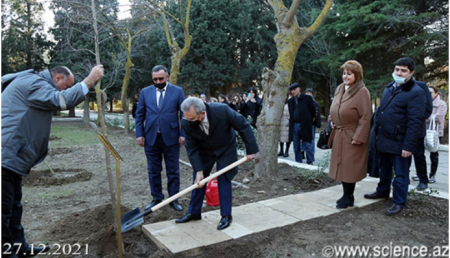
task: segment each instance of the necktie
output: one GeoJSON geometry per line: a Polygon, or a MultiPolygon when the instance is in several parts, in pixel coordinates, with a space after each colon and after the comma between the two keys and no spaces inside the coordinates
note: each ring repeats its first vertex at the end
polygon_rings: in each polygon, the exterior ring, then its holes
{"type": "Polygon", "coordinates": [[[209,122],[204,122],[202,123],[203,125],[203,130],[205,133],[205,134],[209,135],[209,122]]]}
{"type": "Polygon", "coordinates": [[[160,93],[158,105],[159,109],[161,110],[163,102],[164,96],[163,98],[164,89],[158,89],[158,90],[160,93]]]}

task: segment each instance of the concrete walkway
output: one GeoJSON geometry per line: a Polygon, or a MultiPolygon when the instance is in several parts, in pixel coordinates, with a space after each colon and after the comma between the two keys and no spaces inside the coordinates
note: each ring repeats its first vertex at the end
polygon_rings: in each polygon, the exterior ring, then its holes
{"type": "MultiPolygon", "coordinates": [[[[342,196],[342,186],[338,185],[336,186],[312,192],[298,194],[294,194],[240,206],[233,208],[233,221],[230,227],[220,231],[216,229],[217,225],[220,220],[220,210],[216,210],[208,212],[202,214],[202,220],[181,224],[176,224],[174,220],[144,225],[143,230],[148,237],[162,249],[165,249],[174,254],[187,251],[195,253],[196,249],[206,246],[238,238],[263,231],[288,225],[310,219],[330,215],[342,211],[335,208],[336,204],[336,196],[342,196]]],[[[369,181],[363,181],[356,184],[355,196],[360,196],[355,199],[355,207],[362,207],[377,201],[360,198],[368,189],[372,189],[377,185],[373,182],[369,181]]]]}
{"type": "MultiPolygon", "coordinates": [[[[194,253],[202,247],[230,240],[237,239],[244,236],[275,228],[281,227],[309,219],[331,215],[348,209],[339,210],[335,208],[337,196],[342,196],[342,186],[339,185],[332,187],[312,192],[289,195],[248,204],[233,208],[233,221],[230,227],[221,231],[215,229],[220,219],[220,210],[211,211],[202,214],[202,220],[177,225],[174,220],[144,225],[143,230],[148,237],[161,248],[175,254],[187,251],[194,253]]],[[[436,178],[437,182],[428,187],[439,191],[433,196],[449,199],[448,188],[449,183],[448,150],[448,146],[441,146],[440,155],[440,162],[436,178]]],[[[355,207],[362,207],[373,203],[378,200],[363,199],[363,194],[375,191],[379,178],[367,178],[356,184],[355,195],[355,207]]],[[[294,161],[293,149],[291,146],[289,158],[279,158],[279,162],[283,162],[298,167],[315,170],[320,168],[316,165],[301,164],[294,161]]],[[[329,157],[330,150],[324,150],[316,149],[316,164],[328,166],[326,161],[329,157]]],[[[411,180],[410,189],[416,188],[417,183],[411,180]]],[[[415,168],[412,164],[411,171],[411,176],[415,175],[415,168]]],[[[427,153],[427,161],[429,170],[429,153],[427,153]]]]}
{"type": "MultiPolygon", "coordinates": [[[[438,169],[436,175],[436,183],[432,184],[428,184],[429,189],[437,190],[439,194],[432,194],[434,196],[442,198],[449,199],[449,145],[441,145],[439,151],[439,164],[438,169]]],[[[315,161],[313,166],[309,165],[305,163],[301,163],[295,162],[293,147],[292,143],[289,152],[289,157],[280,157],[278,160],[283,163],[287,163],[287,164],[305,169],[314,170],[319,169],[319,166],[325,164],[326,167],[328,167],[328,162],[330,158],[331,150],[323,150],[315,147],[315,161]]],[[[410,184],[409,188],[414,189],[418,185],[419,181],[413,181],[412,178],[416,173],[416,167],[413,161],[410,170],[410,184]]],[[[431,163],[429,156],[431,156],[427,150],[425,154],[427,161],[427,171],[429,175],[431,163]]],[[[367,180],[378,183],[378,178],[373,178],[369,177],[365,179],[367,180]]],[[[316,133],[316,142],[318,139],[319,135],[316,133]]],[[[328,168],[323,171],[328,173],[328,168]]],[[[375,187],[369,191],[375,190],[375,187]]]]}

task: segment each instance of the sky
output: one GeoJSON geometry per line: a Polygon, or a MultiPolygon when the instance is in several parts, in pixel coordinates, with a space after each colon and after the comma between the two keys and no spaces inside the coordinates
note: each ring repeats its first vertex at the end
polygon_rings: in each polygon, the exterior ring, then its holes
{"type": "MultiPolygon", "coordinates": [[[[43,19],[44,19],[44,23],[45,31],[49,31],[47,30],[54,25],[54,15],[52,11],[49,8],[51,1],[52,0],[37,0],[45,5],[44,6],[45,11],[43,19]]],[[[119,6],[119,12],[118,17],[119,19],[123,19],[130,16],[129,15],[130,4],[129,0],[118,0],[119,6]]]]}

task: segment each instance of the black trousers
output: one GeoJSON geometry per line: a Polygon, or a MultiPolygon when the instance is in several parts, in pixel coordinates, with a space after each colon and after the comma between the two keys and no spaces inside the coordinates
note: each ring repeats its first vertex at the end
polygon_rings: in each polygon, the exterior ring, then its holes
{"type": "Polygon", "coordinates": [[[425,154],[424,137],[418,139],[418,141],[416,149],[413,156],[414,161],[416,169],[417,176],[419,177],[420,183],[428,183],[428,180],[427,167],[425,154]]]}
{"type": "MultiPolygon", "coordinates": [[[[439,160],[439,152],[437,151],[435,152],[430,152],[431,167],[430,170],[430,177],[435,175],[437,171],[439,160]]],[[[439,137],[440,142],[442,141],[442,137],[439,137]]]]}
{"type": "Polygon", "coordinates": [[[21,249],[26,248],[27,244],[24,235],[24,230],[21,224],[22,212],[23,210],[21,202],[22,196],[22,177],[6,168],[2,167],[2,241],[2,257],[16,257],[15,254],[20,243],[21,249]],[[3,255],[3,254],[8,248],[12,255],[3,255]]]}

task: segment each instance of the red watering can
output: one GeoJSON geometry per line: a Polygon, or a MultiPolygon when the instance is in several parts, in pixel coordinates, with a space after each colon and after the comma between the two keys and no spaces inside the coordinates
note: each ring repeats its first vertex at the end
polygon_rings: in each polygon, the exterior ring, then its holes
{"type": "Polygon", "coordinates": [[[209,206],[215,207],[220,205],[219,197],[218,184],[217,178],[213,178],[215,179],[209,181],[207,185],[206,192],[205,192],[207,204],[209,206]]]}

